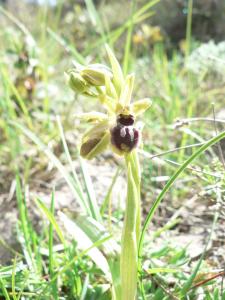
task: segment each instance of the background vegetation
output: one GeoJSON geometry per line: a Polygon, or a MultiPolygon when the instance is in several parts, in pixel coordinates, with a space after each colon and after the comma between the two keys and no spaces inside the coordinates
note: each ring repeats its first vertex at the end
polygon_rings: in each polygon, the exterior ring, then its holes
{"type": "MultiPolygon", "coordinates": [[[[118,248],[123,216],[125,189],[123,166],[120,159],[108,152],[91,162],[85,162],[78,157],[79,138],[86,128],[75,116],[80,112],[99,110],[97,102],[92,99],[75,96],[66,85],[64,72],[73,66],[73,61],[85,64],[96,62],[108,64],[104,46],[107,42],[113,49],[123,67],[124,72],[134,71],[136,75],[134,99],[150,97],[154,104],[144,115],[143,147],[140,151],[142,171],[142,192],[143,222],[155,200],[169,179],[183,162],[211,138],[224,130],[225,54],[224,28],[225,4],[221,1],[171,1],[167,0],[135,1],[47,1],[39,5],[35,2],[3,1],[0,7],[0,229],[0,298],[5,299],[110,299],[110,286],[103,259],[118,248]],[[84,202],[92,209],[95,202],[101,211],[101,226],[93,219],[82,214],[79,204],[84,202]],[[116,241],[110,240],[111,234],[116,241]]],[[[157,210],[145,236],[143,259],[143,271],[140,275],[139,299],[225,299],[223,288],[224,264],[224,217],[225,213],[224,198],[225,183],[224,178],[225,163],[223,158],[225,143],[222,139],[220,143],[211,147],[188,166],[166,195],[157,210]]]]}

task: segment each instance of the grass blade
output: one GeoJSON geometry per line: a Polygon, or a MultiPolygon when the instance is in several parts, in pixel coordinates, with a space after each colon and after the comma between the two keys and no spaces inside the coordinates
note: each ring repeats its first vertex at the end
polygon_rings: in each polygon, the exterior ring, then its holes
{"type": "MultiPolygon", "coordinates": [[[[155,13],[153,12],[148,12],[148,8],[149,9],[158,3],[161,0],[155,0],[148,3],[142,7],[134,14],[133,18],[133,22],[135,25],[150,17],[155,13]]],[[[113,30],[109,33],[107,37],[109,41],[110,44],[114,44],[124,32],[127,28],[129,28],[131,20],[130,21],[130,17],[126,22],[114,30],[113,30]]],[[[84,56],[87,56],[94,48],[98,47],[104,43],[105,43],[105,38],[102,38],[102,37],[94,43],[89,46],[83,53],[84,56]]]]}
{"type": "Polygon", "coordinates": [[[104,200],[100,210],[101,215],[103,216],[105,212],[106,208],[109,204],[112,194],[112,191],[117,179],[120,174],[121,170],[121,168],[118,168],[113,178],[110,186],[104,200]]]}
{"type": "Polygon", "coordinates": [[[34,45],[36,44],[35,39],[34,41],[33,37],[25,25],[18,19],[8,11],[6,10],[1,6],[0,7],[0,12],[5,16],[20,29],[23,34],[29,38],[29,39],[32,43],[34,45]]]}
{"type": "Polygon", "coordinates": [[[136,5],[136,1],[134,0],[132,0],[132,4],[130,20],[128,29],[127,30],[127,34],[125,46],[124,51],[123,67],[123,71],[126,76],[128,71],[129,65],[130,55],[132,35],[134,23],[134,12],[136,5]]]}
{"type": "Polygon", "coordinates": [[[105,39],[106,41],[106,37],[104,31],[104,27],[99,16],[94,4],[92,0],[85,0],[85,3],[89,14],[93,25],[95,26],[101,35],[101,37],[105,39]]]}
{"type": "MultiPolygon", "coordinates": [[[[39,198],[38,200],[37,198],[36,203],[39,208],[44,214],[47,218],[48,220],[55,230],[60,240],[64,246],[66,245],[66,241],[65,240],[62,232],[58,225],[52,212],[50,211],[49,210],[39,198]]],[[[53,205],[52,203],[51,207],[53,205]]],[[[52,207],[51,208],[52,210],[52,207]]]]}
{"type": "Polygon", "coordinates": [[[1,67],[1,71],[3,79],[8,87],[12,92],[14,94],[17,101],[21,109],[21,110],[24,114],[24,116],[29,127],[31,130],[33,127],[31,117],[30,118],[29,112],[25,103],[25,102],[20,95],[16,87],[10,78],[10,75],[2,68],[1,67]]]}
{"type": "MultiPolygon", "coordinates": [[[[85,249],[89,249],[87,253],[90,257],[95,263],[103,272],[107,277],[109,280],[110,278],[109,266],[105,257],[99,249],[95,246],[94,247],[92,246],[99,242],[98,241],[93,244],[91,240],[86,234],[76,223],[69,219],[66,215],[61,212],[60,211],[59,216],[64,225],[66,230],[73,238],[77,243],[79,249],[83,250],[85,249]]],[[[69,264],[63,268],[67,269],[71,264],[73,262],[69,262],[69,264]]],[[[105,241],[112,237],[110,236],[107,237],[102,239],[105,241]]]]}
{"type": "MultiPolygon", "coordinates": [[[[65,154],[66,154],[67,160],[69,164],[72,171],[73,178],[77,188],[77,193],[78,191],[80,198],[84,201],[82,202],[86,203],[86,198],[83,191],[81,184],[78,178],[78,176],[74,167],[73,164],[69,150],[67,144],[65,137],[64,132],[61,121],[59,116],[57,116],[57,122],[59,129],[62,142],[65,154]]],[[[90,207],[87,202],[88,209],[91,215],[92,212],[90,207]]]]}
{"type": "Polygon", "coordinates": [[[34,269],[35,271],[36,267],[35,264],[33,260],[31,244],[31,239],[29,231],[29,227],[25,200],[22,192],[21,187],[20,181],[18,175],[16,177],[16,196],[18,205],[20,220],[21,225],[21,229],[23,236],[24,242],[24,246],[23,248],[26,261],[30,269],[34,269]]]}
{"type": "Polygon", "coordinates": [[[52,38],[60,45],[67,51],[65,52],[71,53],[77,61],[78,63],[85,64],[85,60],[83,56],[78,52],[74,46],[73,46],[67,41],[58,34],[54,32],[51,28],[47,28],[47,31],[52,38]]]}
{"type": "MultiPolygon", "coordinates": [[[[53,232],[54,226],[52,222],[49,222],[49,273],[51,280],[54,276],[54,262],[53,243],[53,236],[54,230],[53,232]]],[[[53,295],[55,300],[59,299],[58,298],[57,285],[57,280],[55,280],[54,282],[53,280],[51,287],[52,291],[52,295],[53,295]]],[[[52,193],[51,200],[50,214],[54,217],[54,213],[55,207],[54,202],[55,204],[54,190],[52,193]]]]}
{"type": "Polygon", "coordinates": [[[83,211],[89,215],[90,213],[87,202],[83,199],[79,193],[79,191],[78,187],[74,184],[74,180],[73,179],[68,173],[65,168],[56,156],[50,150],[45,144],[43,144],[41,140],[31,131],[22,125],[16,122],[12,121],[9,121],[11,125],[17,128],[39,147],[39,149],[43,151],[50,160],[59,171],[69,186],[79,204],[83,210],[83,211]]]}
{"type": "Polygon", "coordinates": [[[181,289],[180,294],[181,299],[184,298],[191,287],[194,280],[199,270],[205,256],[205,254],[212,239],[212,238],[217,220],[219,215],[217,211],[214,215],[214,218],[211,231],[209,235],[203,251],[199,260],[191,275],[188,279],[183,285],[181,289]]]}
{"type": "Polygon", "coordinates": [[[2,293],[5,298],[5,300],[10,300],[10,297],[6,288],[5,287],[5,283],[3,279],[2,280],[0,276],[0,285],[1,289],[0,292],[2,292],[2,293]]]}
{"type": "Polygon", "coordinates": [[[81,157],[80,160],[80,164],[85,186],[85,189],[87,194],[89,206],[92,216],[94,219],[101,222],[102,220],[101,216],[97,202],[91,178],[87,169],[87,165],[85,161],[81,157]]]}
{"type": "Polygon", "coordinates": [[[16,260],[16,256],[13,262],[12,275],[11,282],[12,290],[12,294],[13,300],[17,300],[16,293],[16,289],[15,285],[16,279],[15,280],[16,274],[16,265],[17,261],[16,260]]]}
{"type": "Polygon", "coordinates": [[[134,14],[135,18],[139,17],[148,11],[148,10],[161,1],[162,0],[154,0],[150,1],[144,5],[134,14]]]}
{"type": "Polygon", "coordinates": [[[225,132],[223,132],[209,140],[206,144],[203,145],[186,160],[179,168],[176,172],[169,180],[157,198],[154,202],[145,220],[141,234],[138,253],[139,253],[139,258],[141,257],[144,238],[147,228],[153,217],[155,212],[165,195],[172,186],[176,180],[184,171],[188,165],[203,153],[210,147],[218,142],[225,137],[225,132]]]}
{"type": "MultiPolygon", "coordinates": [[[[75,222],[78,227],[90,238],[93,243],[100,239],[109,234],[105,228],[103,224],[100,223],[94,219],[90,217],[88,217],[84,215],[78,214],[74,214],[70,212],[66,212],[65,214],[74,222],[75,222]]],[[[103,251],[107,256],[112,256],[119,252],[119,246],[115,240],[113,239],[108,240],[110,241],[105,242],[103,246],[102,245],[103,251]]]]}

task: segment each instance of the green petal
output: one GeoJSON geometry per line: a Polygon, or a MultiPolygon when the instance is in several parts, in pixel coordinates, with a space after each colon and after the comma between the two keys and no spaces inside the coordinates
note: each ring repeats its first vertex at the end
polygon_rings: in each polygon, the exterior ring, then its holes
{"type": "Polygon", "coordinates": [[[115,99],[117,100],[118,96],[117,98],[117,93],[113,84],[110,77],[107,75],[105,75],[105,82],[106,94],[114,99],[115,99]]]}
{"type": "Polygon", "coordinates": [[[113,113],[115,112],[116,104],[113,98],[110,97],[104,94],[100,94],[98,97],[99,101],[105,106],[108,111],[109,112],[113,113]]]}
{"type": "Polygon", "coordinates": [[[144,113],[147,109],[151,106],[152,102],[149,98],[144,98],[146,99],[142,99],[135,102],[131,105],[131,110],[134,115],[137,116],[144,113]]]}

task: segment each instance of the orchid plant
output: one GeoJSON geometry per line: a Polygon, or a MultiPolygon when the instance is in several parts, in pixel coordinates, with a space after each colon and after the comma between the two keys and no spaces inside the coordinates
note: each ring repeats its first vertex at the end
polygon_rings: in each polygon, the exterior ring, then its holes
{"type": "Polygon", "coordinates": [[[66,73],[70,87],[77,93],[98,99],[105,109],[106,113],[95,112],[85,113],[78,115],[81,119],[94,125],[82,136],[80,148],[80,155],[87,159],[91,159],[103,152],[106,148],[111,147],[112,151],[118,155],[124,157],[127,170],[127,195],[124,222],[121,243],[120,266],[120,280],[121,290],[120,294],[116,296],[116,300],[134,300],[136,297],[137,289],[138,261],[137,252],[140,235],[141,216],[140,187],[141,176],[138,156],[136,148],[140,145],[141,137],[141,132],[135,124],[136,118],[143,113],[150,107],[151,103],[150,99],[143,99],[132,103],[132,94],[134,82],[134,74],[130,74],[125,77],[119,64],[112,50],[106,45],[106,50],[111,64],[111,68],[101,64],[93,64],[85,66],[75,63],[75,67],[66,73]]]}

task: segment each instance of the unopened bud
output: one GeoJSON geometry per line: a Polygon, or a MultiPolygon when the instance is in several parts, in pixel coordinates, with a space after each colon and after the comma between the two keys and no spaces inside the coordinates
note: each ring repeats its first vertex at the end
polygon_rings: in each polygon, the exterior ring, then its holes
{"type": "Polygon", "coordinates": [[[87,83],[78,72],[74,71],[72,71],[67,74],[68,76],[68,82],[71,89],[78,93],[84,93],[88,89],[88,85],[87,83]]]}
{"type": "Polygon", "coordinates": [[[91,85],[96,86],[101,86],[105,85],[105,77],[106,75],[110,77],[112,77],[112,73],[111,72],[106,66],[99,64],[92,64],[94,65],[90,65],[84,68],[83,69],[80,74],[83,78],[87,82],[91,85]]]}

